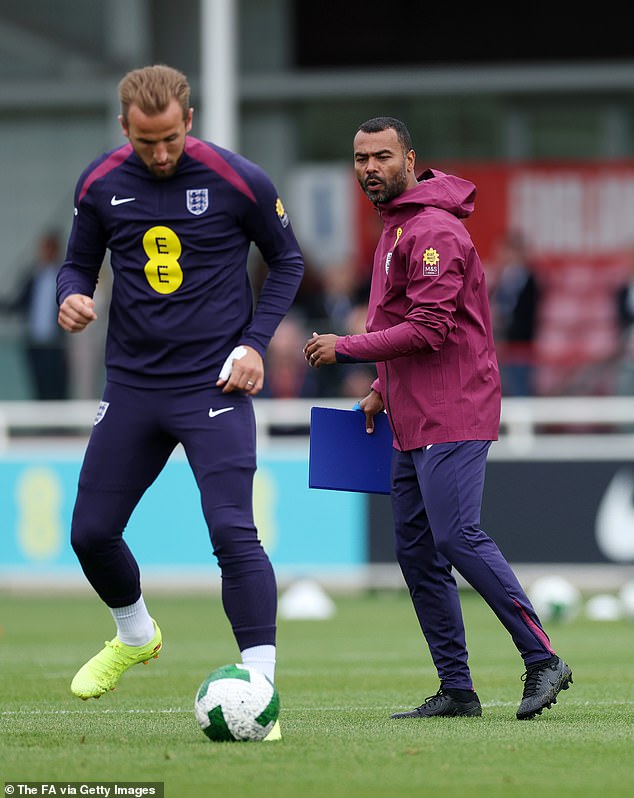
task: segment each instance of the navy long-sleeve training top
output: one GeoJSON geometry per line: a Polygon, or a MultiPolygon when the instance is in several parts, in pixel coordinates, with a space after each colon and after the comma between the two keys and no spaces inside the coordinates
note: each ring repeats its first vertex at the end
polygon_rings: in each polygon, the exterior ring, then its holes
{"type": "Polygon", "coordinates": [[[161,387],[214,384],[224,361],[236,344],[249,345],[263,355],[278,323],[291,306],[303,274],[303,258],[287,214],[275,188],[261,168],[239,155],[189,136],[175,174],[164,180],[153,176],[128,144],[101,156],[89,165],[79,178],[75,192],[75,214],[66,255],[57,277],[57,297],[59,305],[71,293],[93,296],[106,251],[110,250],[113,281],[106,347],[107,379],[132,386],[161,387]],[[252,242],[257,246],[269,270],[254,310],[246,259],[252,242]]]}

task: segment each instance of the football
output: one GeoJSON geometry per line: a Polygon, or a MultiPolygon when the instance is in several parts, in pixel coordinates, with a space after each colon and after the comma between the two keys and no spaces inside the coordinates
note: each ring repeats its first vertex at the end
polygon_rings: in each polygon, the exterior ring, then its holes
{"type": "Polygon", "coordinates": [[[581,604],[581,595],[577,588],[564,577],[557,575],[545,575],[535,580],[529,592],[529,597],[539,617],[545,622],[549,621],[562,622],[571,620],[576,617],[580,610],[581,604]]]}
{"type": "Polygon", "coordinates": [[[279,716],[280,702],[277,690],[268,678],[252,667],[242,664],[229,664],[214,670],[202,683],[196,694],[194,705],[196,718],[204,734],[212,741],[259,741],[264,739],[272,729],[279,716]]]}
{"type": "Polygon", "coordinates": [[[619,593],[619,597],[623,606],[624,615],[629,619],[634,620],[634,578],[621,587],[619,593]]]}

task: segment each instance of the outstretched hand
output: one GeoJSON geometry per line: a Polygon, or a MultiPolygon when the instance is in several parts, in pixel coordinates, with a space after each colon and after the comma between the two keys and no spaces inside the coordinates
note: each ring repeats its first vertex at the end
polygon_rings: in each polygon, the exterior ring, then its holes
{"type": "Polygon", "coordinates": [[[306,342],[303,348],[304,356],[311,367],[318,368],[322,366],[336,363],[336,353],[335,349],[338,336],[334,334],[326,334],[320,335],[314,332],[312,337],[306,342]]]}

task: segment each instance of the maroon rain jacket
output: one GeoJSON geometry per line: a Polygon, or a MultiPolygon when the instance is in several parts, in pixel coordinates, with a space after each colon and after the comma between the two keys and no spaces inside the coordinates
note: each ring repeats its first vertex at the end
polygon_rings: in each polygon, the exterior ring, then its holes
{"type": "Polygon", "coordinates": [[[385,225],[375,252],[366,333],[340,337],[336,346],[337,363],[376,361],[378,378],[372,386],[382,397],[389,417],[396,449],[405,451],[436,443],[466,440],[496,440],[498,435],[501,399],[500,380],[493,339],[485,277],[481,262],[463,221],[473,211],[476,188],[470,181],[435,170],[426,170],[417,185],[378,209],[385,225]]]}

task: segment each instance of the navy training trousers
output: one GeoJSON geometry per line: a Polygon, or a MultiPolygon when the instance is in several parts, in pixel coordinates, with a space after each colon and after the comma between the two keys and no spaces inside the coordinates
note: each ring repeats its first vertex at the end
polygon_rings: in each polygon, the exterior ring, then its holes
{"type": "Polygon", "coordinates": [[[396,555],[411,597],[415,611],[442,684],[446,688],[473,689],[458,588],[452,573],[452,567],[484,598],[510,634],[526,665],[545,659],[553,654],[549,640],[528,598],[513,571],[496,544],[479,526],[487,456],[491,441],[463,441],[440,444],[405,452],[394,451],[392,465],[392,501],[396,555]]]}
{"type": "MultiPolygon", "coordinates": [[[[71,543],[89,583],[109,607],[132,605],[141,595],[140,569],[123,536],[130,516],[149,486],[156,480],[178,442],[182,444],[201,495],[202,510],[222,576],[222,603],[240,650],[256,645],[275,644],[277,600],[275,575],[269,559],[258,538],[253,516],[252,492],[256,461],[256,433],[252,399],[237,392],[224,395],[215,387],[143,390],[108,382],[83,461],[72,520],[71,543]]],[[[175,529],[172,533],[185,539],[191,530],[175,529]]]]}

